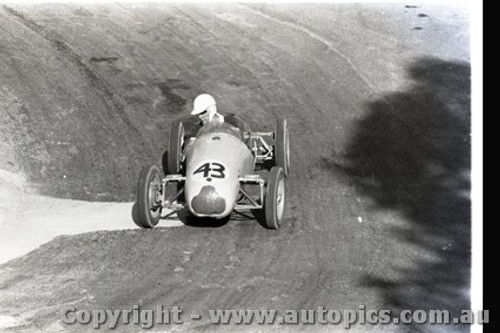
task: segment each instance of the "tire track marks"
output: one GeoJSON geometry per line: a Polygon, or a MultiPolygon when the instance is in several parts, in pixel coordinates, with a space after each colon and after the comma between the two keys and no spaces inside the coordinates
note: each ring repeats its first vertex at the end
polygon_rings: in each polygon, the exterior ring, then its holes
{"type": "Polygon", "coordinates": [[[59,38],[55,33],[41,26],[21,13],[6,5],[1,6],[8,13],[15,17],[26,27],[37,34],[41,36],[46,40],[67,60],[75,65],[79,72],[84,75],[95,90],[102,98],[108,108],[116,113],[119,117],[131,131],[138,141],[138,143],[145,149],[151,146],[143,137],[138,129],[130,120],[126,112],[124,104],[120,99],[117,93],[113,91],[112,86],[96,73],[92,69],[90,65],[86,63],[82,57],[72,50],[70,46],[59,38]]]}
{"type": "Polygon", "coordinates": [[[358,70],[357,66],[345,55],[341,52],[327,39],[308,28],[296,23],[291,22],[276,18],[261,11],[250,7],[246,5],[240,5],[240,7],[245,9],[261,17],[266,18],[275,22],[281,25],[284,25],[293,29],[301,32],[307,35],[311,38],[321,43],[327,47],[329,51],[337,55],[347,63],[356,74],[365,84],[372,92],[376,91],[375,87],[374,87],[366,77],[362,75],[360,70],[358,70]]]}

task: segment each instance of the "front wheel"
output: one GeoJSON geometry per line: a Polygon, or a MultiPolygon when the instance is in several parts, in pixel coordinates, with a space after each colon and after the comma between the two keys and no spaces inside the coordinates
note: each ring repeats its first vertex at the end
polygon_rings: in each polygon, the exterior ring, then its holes
{"type": "Polygon", "coordinates": [[[265,227],[271,229],[279,229],[283,216],[284,211],[285,189],[284,172],[283,168],[274,166],[271,169],[268,182],[266,188],[265,203],[264,207],[265,213],[265,227]]]}
{"type": "Polygon", "coordinates": [[[154,165],[152,165],[143,168],[140,174],[137,189],[137,197],[135,217],[134,221],[140,228],[152,228],[157,225],[161,215],[161,198],[160,198],[162,191],[162,176],[158,167],[154,165]]]}

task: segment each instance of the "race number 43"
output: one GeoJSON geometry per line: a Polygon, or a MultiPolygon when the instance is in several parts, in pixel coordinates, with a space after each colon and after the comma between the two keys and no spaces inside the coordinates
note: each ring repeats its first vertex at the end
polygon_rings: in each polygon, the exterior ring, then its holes
{"type": "Polygon", "coordinates": [[[200,173],[202,173],[204,178],[210,177],[215,178],[225,178],[225,167],[219,163],[213,162],[211,163],[206,163],[201,166],[193,172],[193,175],[200,173]]]}

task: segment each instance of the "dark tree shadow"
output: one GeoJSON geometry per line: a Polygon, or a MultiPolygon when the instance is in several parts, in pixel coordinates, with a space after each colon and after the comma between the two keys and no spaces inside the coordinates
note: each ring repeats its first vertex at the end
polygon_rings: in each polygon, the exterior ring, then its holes
{"type": "MultiPolygon", "coordinates": [[[[413,83],[405,91],[388,94],[369,104],[367,117],[360,121],[347,151],[347,160],[343,168],[353,179],[359,191],[373,199],[378,209],[388,209],[402,212],[410,224],[394,227],[390,236],[394,241],[419,247],[436,258],[413,258],[408,268],[391,267],[397,274],[381,276],[369,273],[361,279],[361,285],[379,289],[386,306],[394,310],[411,309],[449,309],[453,316],[459,314],[459,309],[470,309],[471,227],[470,175],[471,162],[470,125],[470,64],[460,62],[448,62],[432,58],[422,58],[416,60],[407,70],[413,83]]],[[[414,332],[421,330],[429,332],[429,328],[406,327],[402,330],[414,332]]],[[[452,331],[469,331],[468,327],[453,325],[452,331]]]]}

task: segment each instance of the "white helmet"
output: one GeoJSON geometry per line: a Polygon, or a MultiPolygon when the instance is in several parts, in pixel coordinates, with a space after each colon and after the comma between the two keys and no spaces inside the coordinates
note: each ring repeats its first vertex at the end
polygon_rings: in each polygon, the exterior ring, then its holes
{"type": "Polygon", "coordinates": [[[191,115],[198,115],[208,110],[209,111],[216,111],[216,102],[214,98],[210,95],[208,94],[200,94],[194,99],[193,106],[193,110],[191,111],[191,115]]]}

